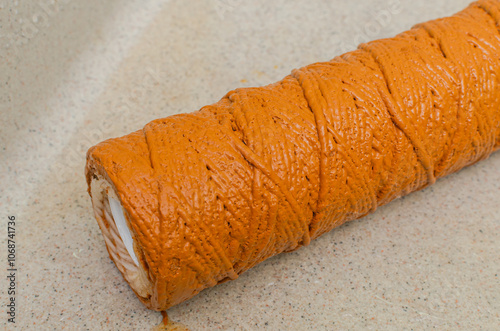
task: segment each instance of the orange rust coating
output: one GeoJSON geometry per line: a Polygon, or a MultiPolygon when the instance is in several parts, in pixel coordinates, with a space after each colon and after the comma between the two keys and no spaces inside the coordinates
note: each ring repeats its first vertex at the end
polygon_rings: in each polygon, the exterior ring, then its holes
{"type": "Polygon", "coordinates": [[[141,299],[148,308],[163,310],[192,297],[204,289],[231,279],[273,255],[294,250],[347,221],[359,218],[394,199],[432,184],[437,179],[486,158],[500,146],[500,1],[480,0],[454,16],[421,24],[393,38],[364,43],[358,49],[327,62],[313,64],[297,70],[277,83],[257,88],[242,88],[229,92],[219,102],[192,113],[172,116],[150,122],[141,130],[120,138],[107,140],[89,149],[86,175],[89,186],[93,175],[105,177],[113,186],[127,212],[141,261],[153,286],[151,297],[141,299]]]}

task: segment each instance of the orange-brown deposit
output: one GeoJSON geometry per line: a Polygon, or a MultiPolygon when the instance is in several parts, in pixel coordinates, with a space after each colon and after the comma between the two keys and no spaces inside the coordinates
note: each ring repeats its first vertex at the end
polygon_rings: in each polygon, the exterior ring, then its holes
{"type": "Polygon", "coordinates": [[[395,37],[363,44],[356,50],[322,63],[316,63],[294,71],[279,82],[263,87],[237,89],[229,92],[218,102],[191,113],[172,116],[150,122],[143,129],[122,137],[105,141],[89,149],[86,173],[89,188],[93,178],[101,177],[108,181],[124,208],[134,240],[135,250],[149,282],[148,295],[139,297],[148,308],[163,310],[192,297],[204,289],[237,277],[246,270],[274,255],[295,250],[347,221],[359,218],[394,199],[428,186],[440,178],[486,158],[500,146],[500,0],[480,0],[454,16],[421,24],[395,37]]]}

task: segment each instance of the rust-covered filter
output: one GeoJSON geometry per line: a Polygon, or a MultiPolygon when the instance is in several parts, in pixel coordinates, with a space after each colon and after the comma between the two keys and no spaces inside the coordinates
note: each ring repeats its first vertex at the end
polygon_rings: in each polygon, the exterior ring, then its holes
{"type": "Polygon", "coordinates": [[[149,309],[164,310],[194,296],[202,290],[236,278],[243,272],[274,255],[295,250],[343,223],[364,216],[390,201],[434,183],[437,179],[486,158],[500,146],[500,0],[480,0],[454,16],[423,23],[397,36],[360,45],[358,49],[322,63],[317,63],[295,70],[279,82],[263,87],[237,89],[229,92],[218,102],[191,113],[172,116],[152,121],[140,130],[119,138],[107,140],[91,148],[87,154],[86,177],[95,215],[103,234],[109,254],[138,297],[149,309]]]}

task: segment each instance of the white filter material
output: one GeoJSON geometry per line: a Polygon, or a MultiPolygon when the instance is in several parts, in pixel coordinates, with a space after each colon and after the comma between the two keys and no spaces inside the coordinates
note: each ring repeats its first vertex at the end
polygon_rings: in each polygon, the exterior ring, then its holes
{"type": "Polygon", "coordinates": [[[120,202],[108,196],[108,199],[113,217],[118,230],[120,236],[129,254],[132,258],[136,265],[139,266],[138,260],[135,254],[133,247],[133,241],[131,233],[128,227],[122,207],[120,202]]]}

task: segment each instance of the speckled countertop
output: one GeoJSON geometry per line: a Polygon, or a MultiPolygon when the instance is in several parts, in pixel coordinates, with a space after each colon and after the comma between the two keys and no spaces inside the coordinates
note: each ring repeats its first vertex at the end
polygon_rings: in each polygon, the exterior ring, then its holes
{"type": "MultiPolygon", "coordinates": [[[[6,313],[7,294],[6,263],[7,216],[15,214],[17,250],[17,329],[115,330],[148,329],[161,321],[160,314],[143,308],[108,257],[102,237],[93,216],[83,174],[86,149],[105,138],[127,134],[156,118],[194,110],[216,101],[233,87],[268,84],[284,77],[292,68],[327,59],[353,48],[359,42],[394,35],[419,22],[454,13],[467,5],[469,0],[360,0],[276,1],[208,0],[204,1],[39,0],[0,2],[0,204],[1,218],[0,326],[11,329],[6,313]]],[[[440,329],[489,330],[500,329],[500,152],[487,160],[440,181],[434,186],[391,203],[370,216],[337,229],[296,252],[272,258],[233,281],[208,290],[169,311],[170,317],[194,330],[366,330],[440,329]]]]}

